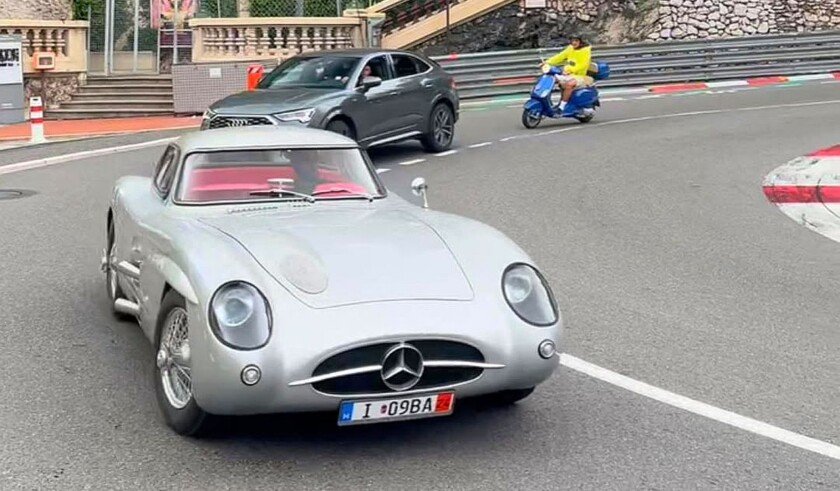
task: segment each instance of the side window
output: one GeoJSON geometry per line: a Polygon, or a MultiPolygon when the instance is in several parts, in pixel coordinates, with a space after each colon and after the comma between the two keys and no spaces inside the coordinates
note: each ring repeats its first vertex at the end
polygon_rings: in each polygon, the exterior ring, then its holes
{"type": "Polygon", "coordinates": [[[383,80],[383,81],[391,79],[390,72],[387,61],[386,56],[379,56],[369,60],[365,65],[361,76],[359,82],[366,76],[377,77],[383,80]],[[369,68],[369,74],[365,75],[368,71],[369,68]]]}
{"type": "Polygon", "coordinates": [[[416,65],[418,74],[419,73],[424,73],[430,70],[431,66],[422,60],[418,58],[412,57],[416,65]]]}
{"type": "Polygon", "coordinates": [[[154,181],[154,185],[158,193],[165,197],[169,192],[172,185],[177,167],[177,148],[172,145],[168,146],[158,163],[155,172],[154,181]]]}
{"type": "Polygon", "coordinates": [[[417,64],[415,62],[415,58],[407,55],[392,55],[396,78],[406,77],[418,74],[419,73],[417,64]]]}

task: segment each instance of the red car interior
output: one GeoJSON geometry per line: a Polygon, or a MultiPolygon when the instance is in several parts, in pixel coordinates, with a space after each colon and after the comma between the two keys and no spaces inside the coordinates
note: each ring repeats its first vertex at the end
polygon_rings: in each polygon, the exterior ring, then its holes
{"type": "MultiPolygon", "coordinates": [[[[183,191],[182,197],[185,201],[198,202],[251,199],[250,192],[270,189],[269,179],[296,179],[297,175],[293,167],[287,166],[245,166],[237,165],[229,167],[200,168],[193,170],[187,181],[187,186],[183,191]]],[[[367,193],[364,187],[352,182],[345,182],[345,177],[338,172],[324,169],[318,169],[318,178],[324,182],[315,186],[314,193],[324,197],[339,197],[367,193]]]]}

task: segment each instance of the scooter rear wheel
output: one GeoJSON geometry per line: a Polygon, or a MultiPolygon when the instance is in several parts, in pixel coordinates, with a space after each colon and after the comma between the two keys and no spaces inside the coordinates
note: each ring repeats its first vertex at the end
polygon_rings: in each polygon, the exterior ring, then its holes
{"type": "Polygon", "coordinates": [[[522,123],[526,128],[531,129],[535,128],[539,125],[542,120],[542,115],[537,112],[529,111],[525,108],[522,115],[522,123]]]}
{"type": "Polygon", "coordinates": [[[575,120],[576,119],[581,123],[589,123],[594,117],[594,113],[592,114],[588,114],[580,116],[575,116],[575,120]]]}

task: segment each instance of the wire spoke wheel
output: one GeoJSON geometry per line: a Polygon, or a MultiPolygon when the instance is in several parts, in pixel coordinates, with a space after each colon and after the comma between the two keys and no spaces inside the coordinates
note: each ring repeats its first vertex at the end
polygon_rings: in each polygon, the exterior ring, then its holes
{"type": "Polygon", "coordinates": [[[176,409],[182,409],[188,405],[192,398],[192,381],[191,377],[188,320],[186,311],[179,306],[171,310],[166,317],[160,339],[160,344],[157,356],[157,364],[160,374],[163,389],[168,403],[176,409]]]}
{"type": "Polygon", "coordinates": [[[109,296],[112,301],[117,299],[118,295],[118,280],[113,267],[114,261],[114,254],[115,244],[112,242],[107,253],[106,278],[109,296]]]}

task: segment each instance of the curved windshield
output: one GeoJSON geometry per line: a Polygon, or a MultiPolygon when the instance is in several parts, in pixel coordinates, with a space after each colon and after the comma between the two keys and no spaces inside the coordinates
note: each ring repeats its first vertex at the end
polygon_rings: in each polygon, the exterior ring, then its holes
{"type": "Polygon", "coordinates": [[[184,163],[176,200],[181,203],[196,204],[218,202],[243,202],[287,200],[325,200],[371,198],[382,197],[385,193],[373,175],[363,153],[358,149],[279,149],[275,150],[247,150],[194,153],[187,156],[184,163]]]}
{"type": "Polygon", "coordinates": [[[345,87],[361,58],[349,56],[334,56],[317,56],[292,58],[283,63],[272,71],[259,83],[258,88],[264,89],[294,87],[337,88],[345,87]]]}

